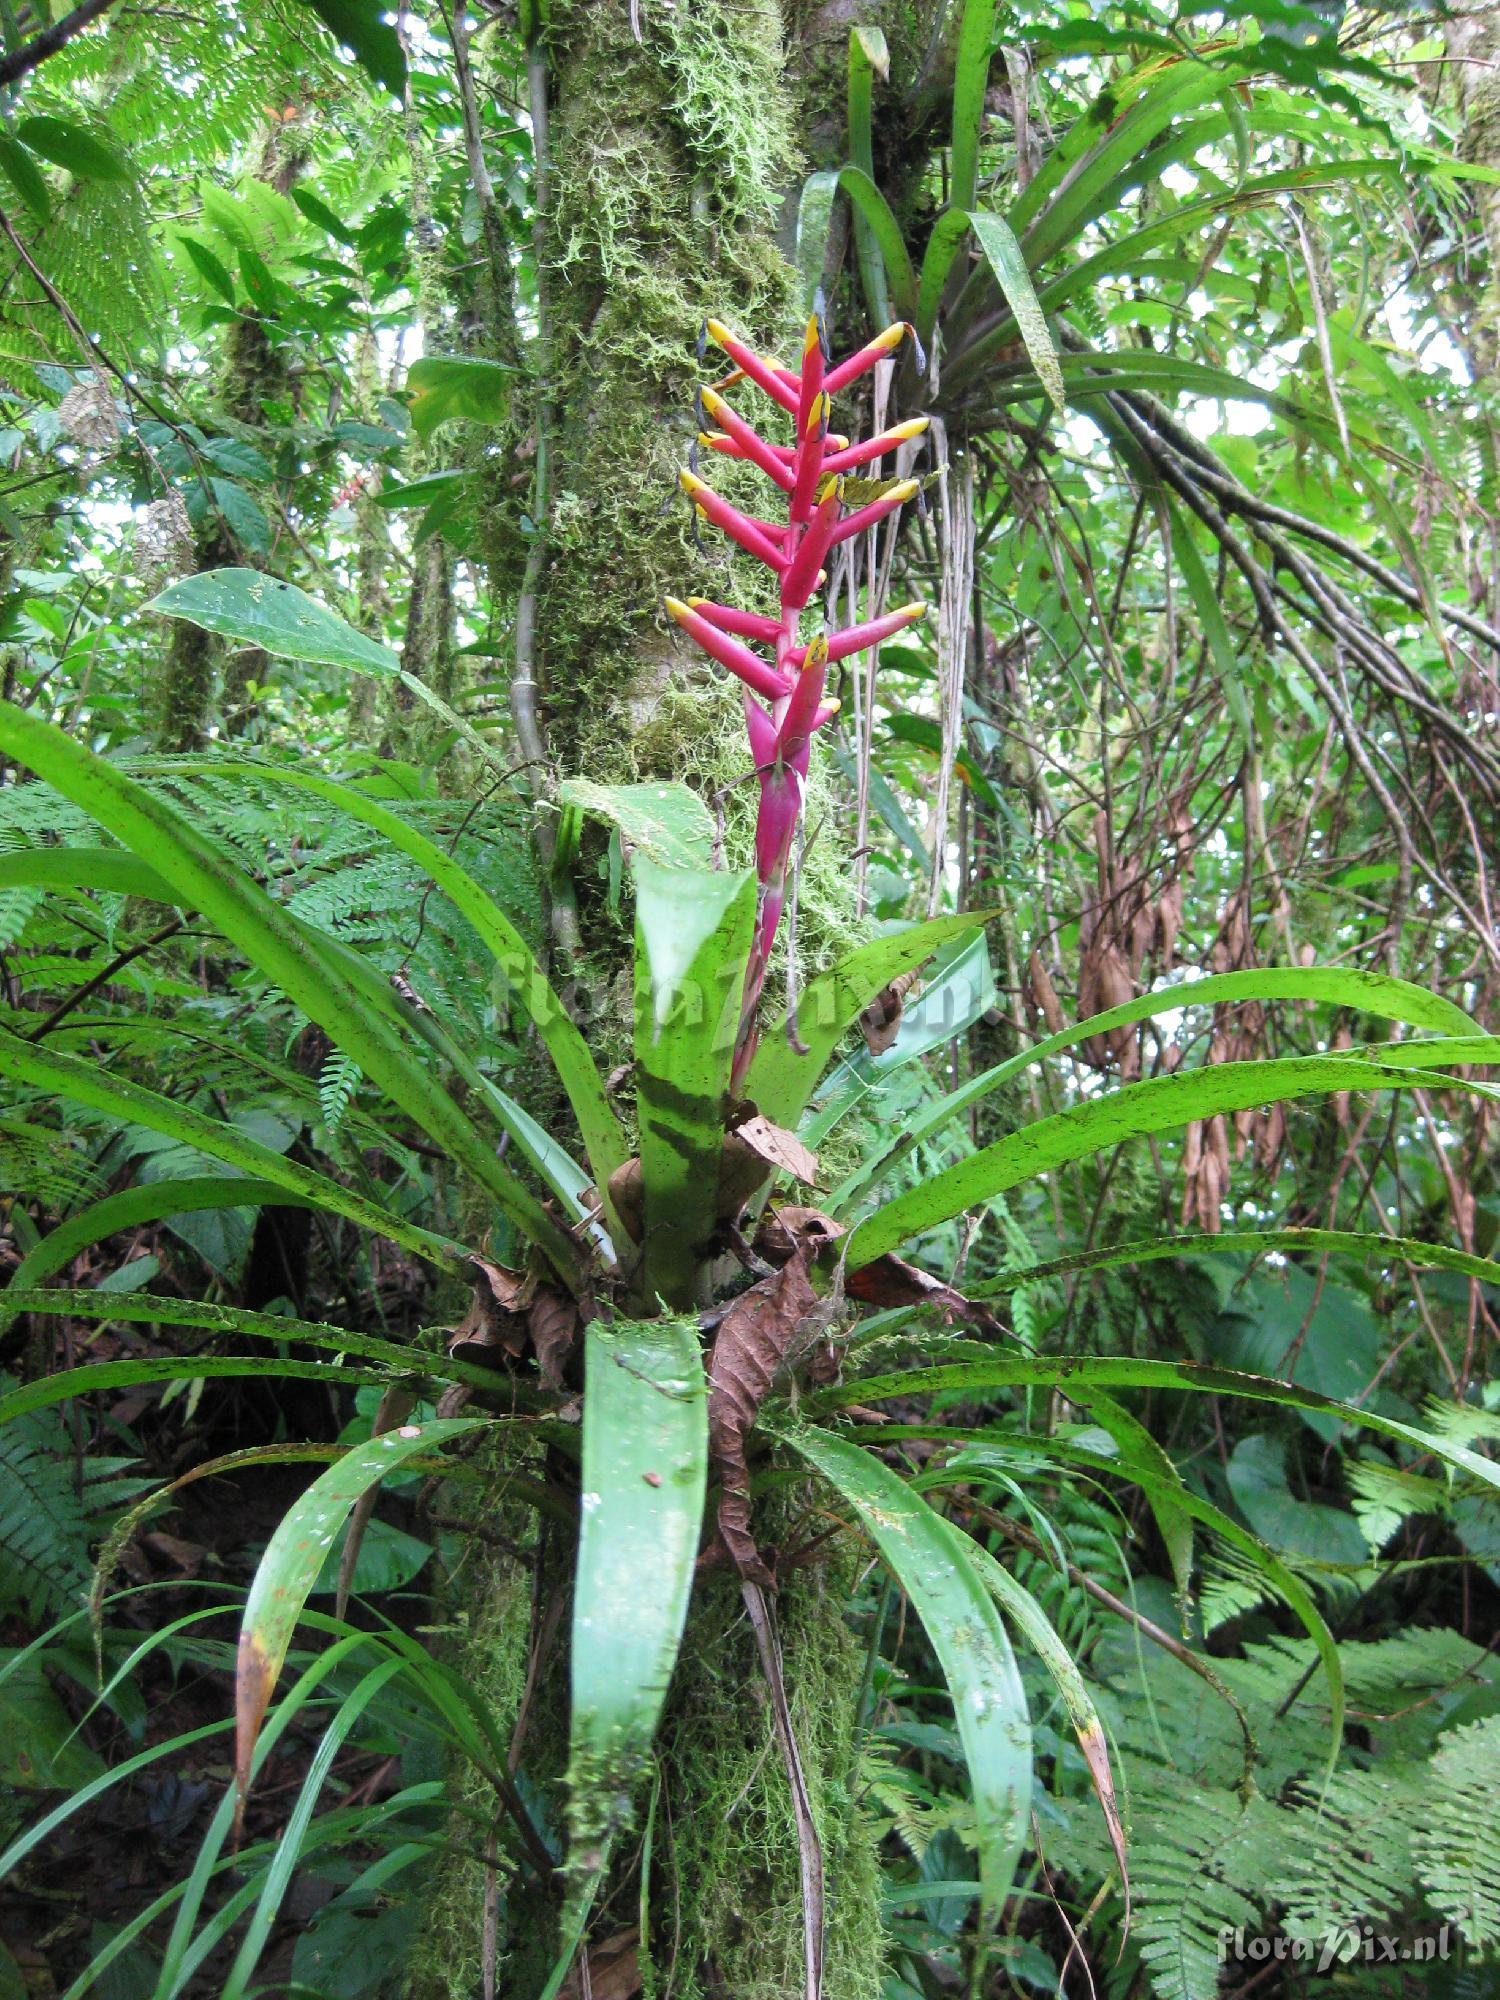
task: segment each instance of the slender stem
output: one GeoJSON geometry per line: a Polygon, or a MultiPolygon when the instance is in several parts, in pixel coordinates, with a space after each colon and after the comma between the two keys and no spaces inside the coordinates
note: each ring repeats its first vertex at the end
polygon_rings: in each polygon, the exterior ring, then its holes
{"type": "Polygon", "coordinates": [[[10,54],[0,58],[0,89],[8,86],[56,54],[79,33],[105,13],[114,0],[82,0],[82,4],[10,54]]]}

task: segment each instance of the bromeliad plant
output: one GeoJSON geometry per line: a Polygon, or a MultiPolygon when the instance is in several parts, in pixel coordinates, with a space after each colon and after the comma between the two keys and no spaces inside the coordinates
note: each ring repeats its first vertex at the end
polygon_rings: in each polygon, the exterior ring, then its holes
{"type": "MultiPolygon", "coordinates": [[[[985,912],[950,914],[871,940],[811,980],[788,1017],[757,1043],[754,1028],[817,727],[828,719],[826,664],[914,616],[802,641],[796,629],[832,547],[909,496],[904,483],[847,512],[843,472],[873,462],[912,429],[849,446],[829,436],[829,398],[903,337],[897,329],[831,370],[813,333],[796,376],[714,328],[732,361],[796,422],[791,446],[768,444],[709,390],[710,448],[755,463],[788,498],[784,525],[745,516],[689,475],[693,501],[778,577],[778,616],[692,601],[671,609],[704,648],[743,680],[761,798],[754,872],[707,866],[712,828],[701,800],[678,789],[679,865],[636,853],[635,1130],[617,1115],[590,1048],[516,924],[458,862],[359,783],[231,754],[169,767],[178,787],[198,773],[290,789],[389,842],[467,922],[552,1060],[577,1126],[577,1155],[495,1082],[497,1062],[339,940],[295,915],[163,793],[157,767],[108,762],[34,714],[0,703],[0,751],[83,810],[104,837],[97,847],[41,845],[0,857],[0,885],[66,895],[102,887],[190,912],[327,1035],[389,1109],[361,1112],[362,1143],[412,1123],[490,1202],[517,1269],[397,1208],[382,1189],[274,1151],[212,1110],[131,1078],[136,1023],[120,1017],[0,1026],[0,1077],[42,1118],[62,1098],[121,1126],[146,1126],[231,1171],[126,1190],[80,1211],[30,1252],[3,1298],[3,1311],[166,1322],[329,1354],[266,1368],[408,1391],[459,1383],[499,1413],[398,1425],[320,1474],[270,1541],[244,1613],[237,1684],[237,1797],[289,1711],[272,1705],[296,1625],[332,1537],[386,1472],[488,1423],[577,1462],[568,1850],[535,1820],[507,1766],[508,1723],[402,1634],[341,1633],[332,1652],[372,1648],[379,1682],[406,1676],[439,1706],[455,1740],[494,1784],[497,1841],[525,1899],[555,1895],[566,1948],[547,1993],[559,1988],[651,1755],[701,1556],[733,1566],[771,1672],[773,1554],[756,1539],[751,1477],[773,1451],[823,1480],[849,1523],[868,1535],[921,1616],[948,1679],[972,1788],[983,1912],[993,1917],[1009,1894],[1031,1809],[1031,1735],[1012,1631],[1041,1658],[1080,1737],[1125,1870],[1101,1727],[1078,1671],[1035,1597],[928,1496],[967,1476],[952,1444],[991,1445],[1039,1472],[1100,1474],[1138,1487],[1186,1590],[1201,1529],[1253,1561],[1314,1639],[1340,1709],[1338,1655],[1316,1604],[1284,1563],[1194,1491],[1119,1396],[1138,1388],[1235,1394],[1337,1416],[1497,1487],[1497,1466],[1453,1437],[1232,1370],[1118,1355],[1061,1359],[1009,1349],[991,1312],[896,1254],[1014,1188],[1138,1136],[1281,1100],[1429,1084],[1435,1072],[1496,1061],[1500,1045],[1434,994],[1385,975],[1313,968],[1227,973],[1147,995],[1063,1030],[948,1093],[909,1132],[889,1134],[818,1210],[785,1199],[791,1176],[817,1173],[797,1135],[829,1062],[862,1010],[946,943],[982,929],[985,912]],[[475,1287],[475,1318],[515,1357],[506,1370],[329,1326],[146,1295],[44,1289],[86,1243],[185,1209],[297,1202],[352,1223],[475,1287]],[[1098,1036],[1189,1008],[1249,1002],[1324,1003],[1420,1033],[1355,1049],[1180,1070],[1082,1100],[916,1180],[904,1160],[1021,1072],[1098,1036]],[[935,1416],[882,1427],[867,1420],[881,1401],[983,1400],[1026,1387],[1059,1389],[1091,1418],[1086,1434],[1034,1435],[1014,1422],[961,1431],[935,1416]],[[918,1367],[865,1373],[848,1319],[861,1308],[966,1322],[959,1350],[929,1328],[918,1367]],[[822,1369],[794,1415],[782,1394],[809,1354],[845,1353],[842,1381],[822,1369]],[[892,1463],[892,1447],[937,1447],[917,1482],[892,1463]],[[749,1276],[724,1254],[753,1230],[749,1276]],[[582,1426],[559,1417],[582,1387],[582,1426]]],[[[233,569],[190,577],[155,607],[269,652],[398,675],[397,657],[289,586],[233,569]]],[[[207,1350],[166,1359],[88,1363],[0,1398],[0,1420],[121,1384],[255,1373],[258,1361],[207,1350]]],[[[1500,1283],[1500,1264],[1431,1244],[1293,1229],[1174,1242],[1172,1255],[1251,1249],[1362,1251],[1500,1283]]],[[[217,1817],[176,1916],[162,1992],[175,1992],[246,1899],[202,1918],[203,1896],[231,1832],[233,1799],[217,1817]]],[[[245,1992],[291,1877],[293,1852],[267,1868],[227,1993],[245,1992]]],[[[806,1992],[821,1984],[821,1860],[810,1815],[802,1813],[806,1992]]],[[[1061,1272],[1163,1254],[1156,1243],[1065,1260],[1061,1272]]],[[[12,1845],[9,1866],[67,1816],[67,1803],[12,1845]]],[[[293,1817],[303,1837],[326,1759],[293,1817]]],[[[171,1742],[131,1759],[130,1772],[174,1751],[171,1742]]]]}
{"type": "Polygon", "coordinates": [[[788,865],[803,810],[813,734],[836,716],[840,703],[824,698],[829,665],[878,643],[926,616],[927,605],[916,601],[868,622],[798,644],[798,624],[826,575],[825,564],[836,547],[873,528],[917,494],[921,482],[908,478],[876,483],[882,489],[851,510],[845,507],[845,474],[877,463],[928,429],[926,417],[915,417],[860,443],[829,435],[832,399],[894,353],[913,330],[899,321],[838,365],[828,366],[819,314],[807,323],[800,367],[796,372],[761,356],[717,320],[707,322],[707,333],[735,365],[731,376],[699,393],[703,414],[718,428],[699,434],[704,447],[757,468],[785,498],[785,525],[747,515],[723,499],[689,468],[679,476],[697,511],[777,577],[779,610],[775,617],[702,599],[665,599],[668,612],[708,654],[743,681],[746,726],[760,790],[755,839],[758,899],[754,942],[746,974],[731,1081],[741,1087],[756,1046],[756,1022],[763,981],[785,902],[788,865]],[[771,444],[733,409],[720,392],[742,379],[756,386],[793,420],[791,445],[771,444]],[[774,663],[769,665],[746,642],[771,648],[774,663]]]}

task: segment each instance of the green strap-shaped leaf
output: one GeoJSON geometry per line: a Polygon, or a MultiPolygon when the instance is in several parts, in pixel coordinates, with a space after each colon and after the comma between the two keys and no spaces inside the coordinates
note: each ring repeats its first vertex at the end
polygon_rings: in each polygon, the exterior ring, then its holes
{"type": "Polygon", "coordinates": [[[86,1061],[28,1042],[0,1026],[0,1076],[8,1076],[118,1118],[163,1133],[237,1170],[304,1198],[308,1206],[341,1215],[457,1275],[467,1271],[467,1255],[460,1245],[409,1223],[314,1170],[299,1165],[234,1128],[86,1061]]]}
{"type": "Polygon", "coordinates": [[[972,1556],[978,1575],[1046,1669],[1069,1716],[1091,1776],[1117,1860],[1128,1903],[1129,1885],[1125,1839],[1116,1797],[1105,1730],[1077,1662],[1033,1595],[986,1549],[976,1541],[972,1556]]]}
{"type": "MultiPolygon", "coordinates": [[[[859,1167],[831,1197],[830,1213],[844,1215],[862,1192],[904,1155],[1018,1074],[1097,1035],[1190,1006],[1276,1001],[1314,1001],[1348,1008],[1439,1033],[1471,1033],[1475,1024],[1455,1005],[1432,991],[1384,974],[1333,968],[1271,968],[1215,975],[1155,991],[1066,1028],[990,1068],[907,1120],[897,1142],[859,1167]]],[[[1402,1044],[1402,1061],[1410,1045],[1402,1044]]]]}
{"type": "MultiPolygon", "coordinates": [[[[1084,1398],[1093,1391],[1129,1387],[1231,1395],[1325,1415],[1388,1436],[1421,1453],[1433,1455],[1500,1491],[1500,1464],[1420,1427],[1271,1378],[1202,1363],[1116,1357],[1007,1357],[934,1366],[871,1378],[853,1379],[808,1398],[809,1407],[821,1411],[901,1397],[1005,1387],[1053,1387],[1084,1398]]],[[[1185,1487],[1179,1496],[1184,1506],[1191,1496],[1185,1487]]],[[[1118,1470],[1125,1461],[1107,1461],[1118,1470]]]]}
{"type": "Polygon", "coordinates": [[[1376,1233],[1308,1228],[1291,1228],[1265,1231],[1244,1231],[1157,1238],[1086,1252],[1002,1274],[970,1288],[970,1297],[983,1298],[1052,1278],[1098,1269],[1190,1256],[1236,1254],[1254,1257],[1269,1251],[1334,1253],[1424,1268],[1450,1269],[1493,1286],[1500,1286],[1500,1263],[1447,1246],[1376,1233]]]}
{"type": "Polygon", "coordinates": [[[612,1838],[630,1824],[636,1782],[649,1755],[682,1636],[701,1531],[707,1471],[707,1398],[696,1320],[664,1318],[640,1323],[594,1321],[585,1334],[580,1526],[572,1627],[572,1711],[568,1809],[572,1863],[579,1871],[580,1901],[591,1895],[612,1838]]]}
{"type": "Polygon", "coordinates": [[[350,1057],[365,1075],[483,1185],[522,1233],[545,1249],[562,1276],[576,1267],[575,1247],[492,1150],[441,1084],[412,1056],[391,1024],[359,1001],[347,978],[334,967],[332,953],[242,871],[212,848],[178,811],[55,728],[8,703],[0,703],[0,746],[70,799],[171,883],[176,895],[198,909],[350,1057]]]}
{"type": "Polygon", "coordinates": [[[707,869],[711,868],[716,827],[702,796],[684,783],[670,782],[604,785],[582,778],[570,778],[558,788],[561,805],[614,826],[636,851],[668,868],[707,869]]]}
{"type": "Polygon", "coordinates": [[[1178,1597],[1185,1602],[1191,1592],[1194,1563],[1194,1544],[1191,1515],[1177,1495],[1185,1483],[1172,1458],[1136,1415],[1099,1389],[1078,1390],[1080,1400],[1102,1429],[1110,1435],[1119,1451],[1122,1462],[1144,1473],[1152,1481],[1148,1499],[1170,1561],[1178,1597]]]}
{"type": "Polygon", "coordinates": [[[602,1188],[629,1151],[618,1118],[609,1104],[588,1046],[520,932],[482,887],[449,854],[380,803],[352,787],[308,771],[237,760],[215,761],[215,771],[242,771],[259,779],[311,792],[356,821],[373,829],[420,867],[467,920],[496,961],[518,1003],[537,1030],[567,1092],[598,1185],[602,1188]]]}
{"type": "Polygon", "coordinates": [[[865,944],[808,983],[798,1003],[795,1048],[783,1022],[767,1032],[751,1064],[747,1080],[747,1092],[762,1113],[778,1125],[793,1127],[811,1098],[831,1053],[860,1013],[894,978],[921,965],[943,942],[986,923],[994,913],[982,910],[935,918],[865,944]]]}
{"type": "Polygon", "coordinates": [[[0,1293],[0,1321],[8,1311],[8,1292],[40,1285],[71,1262],[79,1251],[120,1231],[177,1214],[209,1210],[272,1205],[305,1208],[321,1206],[308,1197],[295,1194],[268,1181],[233,1175],[211,1175],[148,1183],[104,1197],[67,1218],[38,1243],[14,1270],[6,1293],[0,1293]]]}
{"type": "Polygon", "coordinates": [[[139,896],[169,905],[177,900],[169,884],[151,868],[123,848],[32,847],[0,855],[0,888],[23,886],[76,889],[139,896]]]}
{"type": "MultiPolygon", "coordinates": [[[[851,164],[874,181],[873,132],[873,95],[875,78],[886,79],[889,73],[889,55],[885,35],[879,27],[856,22],[850,28],[847,75],[847,129],[851,164]]],[[[884,328],[892,318],[883,262],[866,216],[857,208],[853,211],[856,252],[866,301],[874,326],[884,328]]],[[[822,251],[817,258],[816,282],[821,280],[825,258],[822,251]]],[[[827,224],[823,230],[825,252],[827,224]]],[[[831,176],[814,176],[824,181],[831,176]]]]}
{"type": "Polygon", "coordinates": [[[898,221],[870,174],[854,164],[809,178],[831,194],[834,188],[848,195],[855,213],[867,228],[882,261],[892,306],[900,317],[915,323],[917,296],[916,276],[898,221]]]}
{"type": "Polygon", "coordinates": [[[408,1425],[357,1446],[317,1478],[284,1515],[265,1549],[250,1588],[241,1628],[236,1679],[236,1783],[242,1806],[249,1778],[255,1742],[302,1609],[340,1528],[362,1494],[418,1452],[428,1452],[487,1423],[485,1418],[455,1418],[408,1425]]]}
{"type": "Polygon", "coordinates": [[[931,339],[949,272],[964,238],[971,230],[984,255],[986,264],[1009,308],[1037,376],[1059,415],[1065,412],[1064,374],[1020,246],[1008,224],[995,213],[954,207],[945,212],[933,229],[923,261],[919,291],[917,330],[925,342],[931,339]]]}
{"type": "Polygon", "coordinates": [[[801,1425],[786,1427],[785,1439],[850,1504],[919,1614],[947,1679],[969,1772],[977,1820],[982,1908],[996,1917],[1012,1886],[1031,1809],[1032,1745],[1025,1695],[1006,1631],[974,1559],[975,1545],[917,1494],[894,1469],[842,1436],[801,1425]]]}
{"type": "Polygon", "coordinates": [[[756,908],[754,876],[663,868],[642,858],[636,862],[635,1042],[636,1088],[644,1198],[643,1293],[677,1310],[693,1305],[700,1250],[713,1231],[732,1061],[756,908]]]}
{"type": "MultiPolygon", "coordinates": [[[[1316,1647],[1329,1685],[1332,1716],[1324,1783],[1332,1776],[1343,1737],[1344,1687],[1342,1666],[1336,1643],[1310,1592],[1275,1552],[1218,1507],[1183,1487],[1180,1495],[1169,1494],[1155,1475],[1137,1462],[1109,1458],[1061,1438],[1016,1437],[998,1432],[988,1440],[999,1445],[1009,1437],[1025,1455],[1131,1481],[1151,1500],[1173,1499],[1196,1521],[1213,1531],[1253,1563],[1296,1615],[1316,1647]]],[[[959,1441],[974,1441],[977,1434],[954,1427],[942,1433],[959,1441]]],[[[924,1478],[924,1484],[942,1482],[942,1472],[924,1478]]],[[[962,1476],[956,1466],[952,1476],[962,1476]]]]}
{"type": "Polygon", "coordinates": [[[996,0],[964,0],[958,35],[952,99],[950,186],[953,207],[969,209],[977,197],[980,141],[990,63],[994,51],[996,0]]]}
{"type": "MultiPolygon", "coordinates": [[[[188,1299],[175,1299],[148,1293],[112,1294],[96,1290],[23,1290],[11,1284],[0,1296],[9,1312],[51,1315],[77,1320],[176,1326],[258,1340],[280,1347],[290,1343],[323,1349],[347,1360],[364,1361],[404,1375],[465,1384],[493,1393],[497,1379],[491,1370],[432,1351],[325,1324],[188,1299]]],[[[34,1379],[0,1396],[0,1423],[82,1394],[119,1387],[131,1378],[117,1372],[140,1364],[126,1361],[85,1364],[34,1379]]],[[[524,1408],[527,1398],[518,1383],[510,1392],[524,1408]]],[[[247,1361],[247,1365],[264,1372],[271,1363],[247,1361]]],[[[379,1379],[373,1366],[368,1379],[379,1379]]]]}
{"type": "MultiPolygon", "coordinates": [[[[1131,1137],[1151,1134],[1224,1113],[1340,1091],[1406,1087],[1426,1080],[1426,1069],[1393,1066],[1409,1053],[1406,1045],[1392,1045],[1391,1065],[1329,1055],[1225,1064],[1153,1078],[1041,1120],[972,1155],[897,1197],[853,1231],[848,1250],[849,1268],[858,1269],[907,1240],[1053,1168],[1108,1149],[1131,1137]]],[[[1451,1054],[1442,1060],[1457,1062],[1467,1058],[1451,1054]]]]}

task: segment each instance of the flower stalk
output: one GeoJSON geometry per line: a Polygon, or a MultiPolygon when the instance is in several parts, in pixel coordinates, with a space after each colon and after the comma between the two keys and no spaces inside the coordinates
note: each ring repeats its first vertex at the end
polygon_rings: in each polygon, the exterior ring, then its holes
{"type": "Polygon", "coordinates": [[[666,600],[666,610],[703,651],[743,683],[746,727],[760,791],[755,840],[758,899],[756,929],[746,973],[732,1078],[738,1091],[754,1053],[759,999],[785,901],[789,862],[804,810],[812,737],[836,715],[840,704],[825,694],[828,665],[884,640],[925,616],[927,605],[916,601],[868,622],[801,639],[800,621],[827,575],[826,562],[835,547],[881,522],[919,491],[916,479],[892,480],[858,506],[846,507],[845,473],[870,465],[927,429],[926,417],[915,418],[862,442],[831,433],[832,397],[896,350],[912,330],[900,322],[836,366],[829,367],[817,315],[808,322],[797,371],[760,355],[715,319],[706,332],[733,364],[732,373],[700,393],[703,447],[754,466],[772,485],[784,518],[763,520],[731,505],[693,470],[682,470],[680,482],[699,514],[778,577],[779,615],[775,617],[699,598],[666,600]],[[751,383],[793,422],[790,445],[768,440],[728,403],[725,392],[740,383],[751,383]]]}

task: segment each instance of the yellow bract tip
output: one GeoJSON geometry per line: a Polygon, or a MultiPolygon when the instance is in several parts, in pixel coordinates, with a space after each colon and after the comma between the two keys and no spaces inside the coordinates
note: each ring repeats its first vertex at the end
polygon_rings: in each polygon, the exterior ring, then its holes
{"type": "Polygon", "coordinates": [[[733,337],[726,326],[720,321],[710,317],[706,322],[706,330],[710,338],[721,345],[733,337]]]}
{"type": "Polygon", "coordinates": [[[902,502],[915,496],[920,489],[921,482],[913,477],[900,482],[890,490],[890,497],[898,498],[902,502]]]}
{"type": "Polygon", "coordinates": [[[831,412],[831,398],[824,392],[815,397],[810,407],[805,432],[809,437],[827,426],[831,412]]]}
{"type": "Polygon", "coordinates": [[[825,711],[824,720],[829,720],[841,710],[842,704],[840,698],[834,697],[828,699],[823,705],[825,711]]]}
{"type": "Polygon", "coordinates": [[[930,418],[926,415],[907,420],[893,428],[890,434],[893,438],[905,441],[925,433],[930,426],[930,418]]]}
{"type": "Polygon", "coordinates": [[[820,344],[820,331],[817,317],[815,313],[808,319],[804,340],[804,355],[810,355],[820,344]]]}
{"type": "Polygon", "coordinates": [[[664,600],[665,607],[672,619],[682,622],[689,614],[690,607],[671,596],[666,596],[664,600]]]}
{"type": "Polygon", "coordinates": [[[904,322],[897,322],[887,328],[872,341],[872,346],[883,351],[890,351],[900,344],[906,334],[906,326],[904,322]]]}
{"type": "Polygon", "coordinates": [[[695,495],[706,487],[706,483],[688,469],[682,469],[679,473],[679,480],[682,490],[689,495],[695,495]]]}
{"type": "Polygon", "coordinates": [[[930,607],[926,602],[917,600],[897,608],[896,615],[909,618],[914,621],[926,618],[930,607]]]}
{"type": "Polygon", "coordinates": [[[821,669],[827,665],[829,647],[826,634],[820,634],[807,645],[802,665],[802,672],[821,669]]]}
{"type": "Polygon", "coordinates": [[[717,416],[723,407],[722,400],[712,388],[704,387],[700,392],[700,399],[705,410],[712,416],[717,416]]]}

